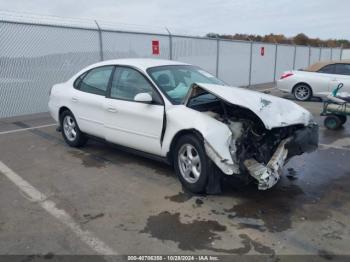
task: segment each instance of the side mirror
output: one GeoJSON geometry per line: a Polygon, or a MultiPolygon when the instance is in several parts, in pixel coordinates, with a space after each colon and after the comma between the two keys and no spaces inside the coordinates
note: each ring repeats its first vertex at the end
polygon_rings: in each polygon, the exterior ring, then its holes
{"type": "Polygon", "coordinates": [[[134,101],[139,102],[147,103],[151,103],[153,101],[152,96],[148,93],[141,93],[137,94],[134,98],[134,101]]]}

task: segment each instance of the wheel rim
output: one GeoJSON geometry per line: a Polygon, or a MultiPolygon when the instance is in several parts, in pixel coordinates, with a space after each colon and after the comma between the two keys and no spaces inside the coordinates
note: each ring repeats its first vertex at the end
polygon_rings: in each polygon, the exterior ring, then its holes
{"type": "Polygon", "coordinates": [[[328,119],[327,122],[327,126],[332,129],[334,129],[335,128],[337,124],[335,120],[336,119],[330,118],[332,119],[328,119]]]}
{"type": "Polygon", "coordinates": [[[67,115],[68,116],[65,116],[63,123],[63,128],[65,135],[68,140],[73,142],[76,139],[77,135],[77,130],[75,121],[72,117],[67,115]]]}
{"type": "Polygon", "coordinates": [[[193,146],[189,144],[186,144],[182,145],[178,153],[178,163],[181,175],[186,181],[190,183],[194,183],[198,181],[200,177],[201,171],[201,161],[198,153],[194,146],[193,146]]]}
{"type": "Polygon", "coordinates": [[[309,97],[310,93],[310,89],[306,86],[299,86],[297,87],[296,87],[295,91],[295,95],[297,99],[301,100],[305,100],[309,97]]]}

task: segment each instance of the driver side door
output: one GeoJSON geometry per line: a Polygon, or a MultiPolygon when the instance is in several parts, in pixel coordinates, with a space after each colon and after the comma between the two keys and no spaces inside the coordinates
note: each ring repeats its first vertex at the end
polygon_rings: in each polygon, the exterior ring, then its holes
{"type": "Polygon", "coordinates": [[[159,93],[145,76],[140,72],[133,68],[121,66],[117,66],[113,76],[109,92],[106,98],[104,106],[105,110],[104,126],[105,130],[105,139],[113,143],[150,153],[160,155],[161,151],[161,144],[160,142],[163,124],[164,105],[159,93]],[[134,100],[136,95],[142,93],[149,93],[152,97],[152,102],[138,102],[134,100]]]}

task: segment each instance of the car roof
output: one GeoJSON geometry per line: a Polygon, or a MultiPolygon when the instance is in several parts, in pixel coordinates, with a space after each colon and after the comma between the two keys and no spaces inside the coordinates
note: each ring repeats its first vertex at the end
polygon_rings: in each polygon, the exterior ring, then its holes
{"type": "Polygon", "coordinates": [[[313,72],[319,71],[322,68],[327,65],[334,64],[342,63],[349,64],[350,64],[350,59],[347,59],[343,60],[330,60],[322,61],[315,63],[304,69],[304,71],[308,71],[313,72]]]}
{"type": "Polygon", "coordinates": [[[144,71],[145,71],[149,68],[153,67],[171,65],[190,65],[185,63],[171,60],[156,59],[148,58],[130,58],[126,59],[120,59],[108,60],[104,61],[91,65],[92,69],[94,67],[108,65],[126,65],[135,67],[144,71]]]}

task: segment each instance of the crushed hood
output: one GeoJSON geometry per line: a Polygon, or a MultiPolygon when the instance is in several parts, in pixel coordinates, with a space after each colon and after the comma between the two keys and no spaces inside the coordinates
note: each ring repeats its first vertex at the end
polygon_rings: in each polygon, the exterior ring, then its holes
{"type": "Polygon", "coordinates": [[[193,85],[188,93],[188,96],[184,103],[187,104],[191,96],[196,94],[193,89],[200,88],[231,104],[246,108],[255,113],[262,121],[267,129],[298,124],[308,125],[312,117],[311,113],[302,107],[291,101],[262,93],[241,88],[220,85],[201,83],[197,83],[193,85]]]}

